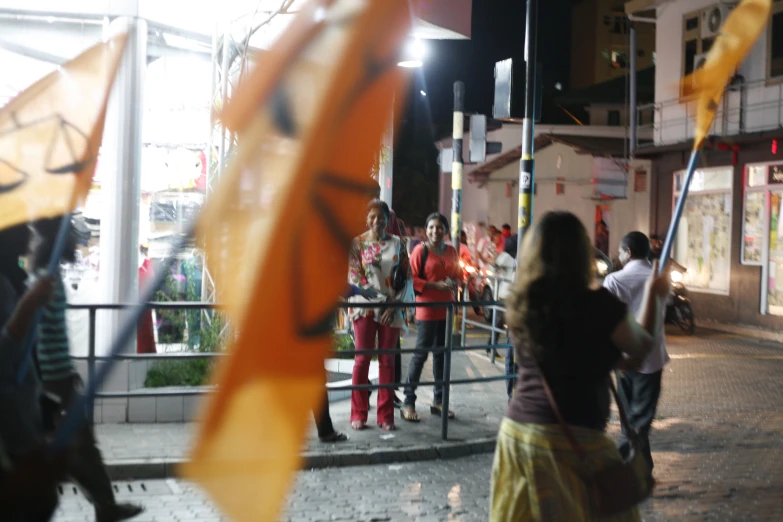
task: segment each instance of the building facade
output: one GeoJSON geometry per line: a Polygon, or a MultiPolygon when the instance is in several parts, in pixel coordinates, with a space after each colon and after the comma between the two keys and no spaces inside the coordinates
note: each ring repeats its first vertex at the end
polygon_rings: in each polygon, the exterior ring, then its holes
{"type": "MultiPolygon", "coordinates": [[[[572,16],[571,89],[581,89],[618,78],[624,78],[630,66],[629,27],[628,20],[623,9],[623,3],[617,0],[581,0],[573,6],[572,16]]],[[[652,24],[637,27],[637,69],[641,70],[653,66],[655,62],[655,28],[652,24]]]]}
{"type": "MultiPolygon", "coordinates": [[[[609,255],[614,256],[624,235],[633,230],[647,231],[650,220],[650,160],[643,159],[627,162],[627,141],[625,128],[610,126],[540,125],[536,127],[535,150],[534,222],[548,211],[567,210],[577,215],[585,226],[595,246],[609,255]]],[[[463,187],[463,223],[466,228],[481,222],[499,227],[507,222],[516,233],[518,210],[520,142],[521,130],[520,125],[505,125],[502,129],[490,133],[489,140],[504,142],[503,152],[488,158],[487,162],[477,165],[466,165],[463,187]]],[[[451,214],[451,173],[442,173],[439,212],[445,215],[451,214]]],[[[440,148],[450,148],[450,140],[439,143],[440,148]]]]}
{"type": "MultiPolygon", "coordinates": [[[[698,319],[776,329],[783,327],[783,243],[778,239],[783,231],[783,222],[780,218],[783,198],[783,152],[778,151],[778,140],[783,140],[783,1],[776,0],[772,18],[725,93],[692,185],[674,245],[673,257],[687,268],[686,283],[692,293],[695,312],[698,319]]],[[[681,97],[678,87],[682,79],[699,66],[731,8],[731,4],[705,0],[634,1],[626,4],[628,14],[656,24],[656,103],[637,108],[654,114],[653,121],[640,127],[652,133],[653,143],[638,146],[636,156],[652,159],[651,214],[650,229],[664,235],[680,192],[692,142],[695,102],[681,97]]]]}

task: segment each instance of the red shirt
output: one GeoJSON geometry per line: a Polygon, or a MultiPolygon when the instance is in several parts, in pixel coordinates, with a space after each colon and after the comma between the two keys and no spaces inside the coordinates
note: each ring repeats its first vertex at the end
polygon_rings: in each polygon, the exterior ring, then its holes
{"type": "MultiPolygon", "coordinates": [[[[425,278],[421,278],[421,267],[424,245],[417,245],[412,252],[410,262],[414,289],[419,295],[415,296],[418,303],[454,301],[454,297],[452,291],[444,292],[429,288],[425,288],[426,283],[442,281],[448,278],[457,281],[460,276],[459,257],[453,246],[447,245],[442,257],[429,248],[424,271],[425,278]]],[[[447,308],[416,308],[416,319],[420,321],[426,321],[445,320],[447,316],[447,308]]]]}

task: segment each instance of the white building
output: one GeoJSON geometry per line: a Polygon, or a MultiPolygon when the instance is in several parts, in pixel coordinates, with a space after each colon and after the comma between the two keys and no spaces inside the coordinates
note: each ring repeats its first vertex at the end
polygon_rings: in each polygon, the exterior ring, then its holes
{"type": "MultiPolygon", "coordinates": [[[[631,161],[627,168],[625,160],[628,152],[627,128],[617,126],[537,125],[535,129],[535,174],[534,221],[549,210],[569,210],[580,218],[594,242],[597,228],[602,220],[609,230],[608,254],[614,255],[623,236],[633,230],[647,231],[649,224],[649,178],[650,162],[646,160],[631,161]]],[[[517,228],[520,159],[521,155],[521,125],[505,124],[501,129],[489,133],[488,141],[501,141],[504,149],[500,154],[489,156],[486,162],[476,165],[465,165],[465,180],[463,184],[463,223],[467,225],[482,222],[500,227],[507,222],[515,233],[517,228]]],[[[440,183],[440,213],[451,215],[451,173],[442,173],[440,183]]],[[[439,142],[440,148],[451,148],[451,138],[439,142]]],[[[469,133],[465,133],[465,143],[469,143],[469,133]]],[[[650,137],[643,132],[642,139],[650,137]]],[[[465,162],[469,158],[465,150],[465,162]]]]}
{"type": "MultiPolygon", "coordinates": [[[[691,290],[697,319],[746,324],[779,330],[783,325],[783,243],[778,240],[783,230],[783,176],[783,152],[778,152],[777,141],[783,138],[783,1],[775,0],[771,19],[747,58],[741,65],[720,106],[691,190],[675,244],[674,258],[689,269],[686,281],[691,290]]],[[[732,3],[713,0],[633,0],[625,4],[626,12],[636,24],[653,23],[656,27],[656,83],[655,104],[637,109],[654,112],[653,123],[641,127],[653,135],[653,143],[637,147],[636,156],[652,159],[651,229],[661,234],[666,232],[692,145],[694,102],[680,97],[679,86],[681,79],[697,67],[714,42],[721,24],[732,8],[732,3]]]]}

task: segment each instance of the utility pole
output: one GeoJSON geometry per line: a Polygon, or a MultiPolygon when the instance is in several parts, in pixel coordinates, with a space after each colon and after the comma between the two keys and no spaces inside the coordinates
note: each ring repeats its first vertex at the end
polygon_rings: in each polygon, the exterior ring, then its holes
{"type": "Polygon", "coordinates": [[[517,260],[521,254],[523,237],[532,225],[533,217],[533,195],[535,183],[534,144],[534,137],[536,90],[536,34],[537,0],[527,0],[525,54],[526,76],[525,108],[523,121],[522,154],[520,165],[519,200],[518,209],[518,245],[517,260]]]}
{"type": "Polygon", "coordinates": [[[452,148],[453,157],[452,160],[452,205],[451,228],[452,244],[458,253],[460,250],[460,233],[462,229],[462,217],[461,213],[462,199],[463,157],[464,117],[464,98],[465,90],[463,82],[457,81],[454,85],[453,139],[452,148]]]}

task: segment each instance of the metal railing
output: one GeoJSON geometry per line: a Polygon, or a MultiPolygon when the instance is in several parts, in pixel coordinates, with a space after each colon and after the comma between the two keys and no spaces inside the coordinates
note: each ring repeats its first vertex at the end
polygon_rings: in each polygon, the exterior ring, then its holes
{"type": "MultiPolygon", "coordinates": [[[[734,84],[727,88],[717,112],[709,134],[716,136],[730,136],[775,129],[783,127],[783,82],[772,84],[765,80],[734,84]]],[[[640,119],[644,115],[644,121],[652,122],[638,126],[639,129],[651,129],[654,142],[638,144],[638,149],[684,142],[692,138],[694,130],[694,117],[696,113],[696,99],[680,97],[652,104],[641,105],[636,108],[640,119]]]]}
{"type": "Polygon", "coordinates": [[[494,366],[497,358],[497,348],[496,343],[498,334],[503,335],[507,330],[498,327],[498,313],[504,313],[506,309],[502,306],[499,294],[499,286],[501,282],[513,283],[510,280],[503,278],[476,273],[469,276],[466,284],[465,289],[469,288],[474,280],[479,279],[486,281],[490,281],[492,286],[492,304],[485,307],[492,309],[492,315],[491,324],[487,325],[479,321],[474,321],[467,318],[467,307],[477,305],[480,303],[460,302],[463,306],[461,331],[462,339],[465,339],[468,326],[489,331],[490,339],[491,362],[494,366]]]}
{"type": "MultiPolygon", "coordinates": [[[[498,301],[485,301],[467,302],[454,302],[422,303],[359,303],[343,302],[338,305],[338,309],[357,308],[385,309],[390,308],[446,308],[446,346],[426,348],[427,353],[444,353],[444,367],[442,379],[433,381],[418,381],[414,386],[443,386],[442,412],[449,412],[450,386],[512,380],[516,375],[503,375],[456,380],[451,378],[451,362],[453,353],[486,350],[491,350],[493,365],[497,348],[507,348],[509,344],[496,344],[497,334],[506,332],[492,325],[488,325],[467,319],[467,310],[472,306],[493,307],[493,321],[498,311],[504,310],[498,301]],[[467,325],[490,331],[492,343],[486,345],[467,346],[464,341],[467,325]],[[455,345],[454,318],[459,309],[463,309],[461,342],[455,345]]],[[[110,357],[96,355],[96,320],[98,310],[123,310],[136,306],[129,304],[69,304],[69,310],[87,310],[89,319],[88,354],[84,356],[71,356],[75,360],[87,360],[87,376],[89,380],[95,379],[97,362],[114,360],[110,357]]],[[[139,391],[99,392],[95,397],[102,399],[127,399],[138,397],[194,396],[212,392],[200,386],[189,390],[178,389],[174,390],[139,391]]],[[[141,360],[192,359],[207,359],[227,355],[222,352],[177,352],[150,354],[122,354],[115,359],[135,361],[141,360]]],[[[208,310],[217,308],[215,304],[195,302],[153,302],[146,305],[150,309],[189,310],[208,310]]],[[[384,388],[398,388],[398,383],[381,383],[330,387],[330,391],[376,390],[384,388]]],[[[416,354],[420,349],[372,349],[371,354],[416,354]]],[[[441,436],[445,441],[448,437],[448,413],[441,414],[441,436]]],[[[345,355],[367,354],[368,350],[354,350],[333,351],[332,355],[345,355]]],[[[89,421],[93,422],[94,408],[88,408],[89,421]]],[[[495,282],[495,297],[497,293],[498,282],[495,282]]],[[[403,388],[406,383],[399,383],[403,388]]]]}

